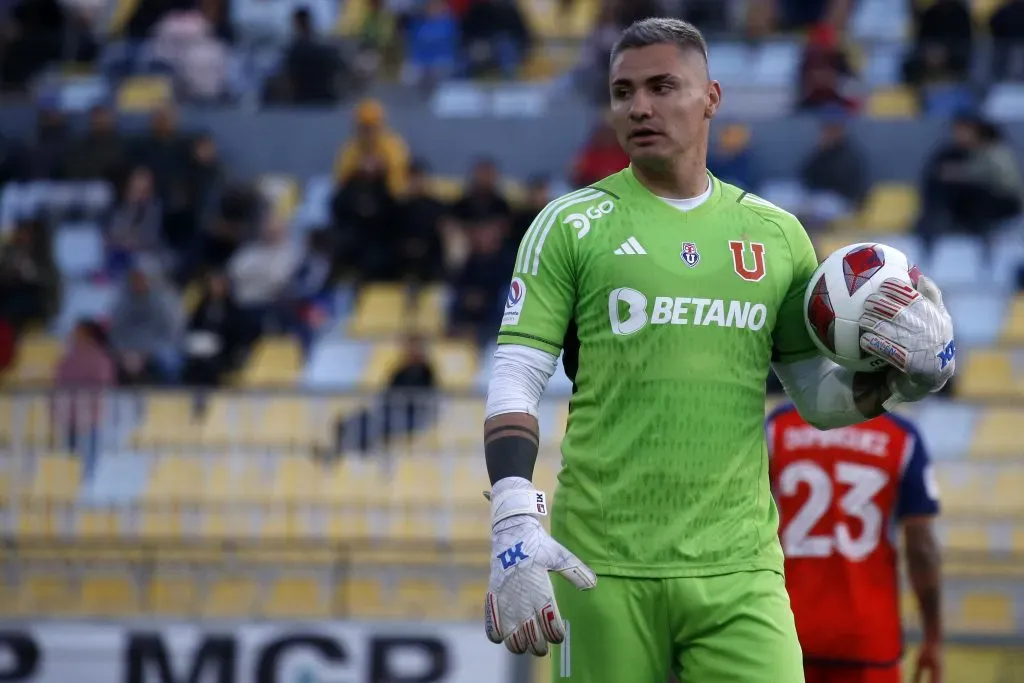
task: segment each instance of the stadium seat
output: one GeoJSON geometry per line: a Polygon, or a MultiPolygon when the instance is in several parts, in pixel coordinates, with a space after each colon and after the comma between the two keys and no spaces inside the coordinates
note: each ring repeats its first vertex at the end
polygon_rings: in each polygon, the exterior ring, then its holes
{"type": "Polygon", "coordinates": [[[466,620],[478,618],[483,598],[487,594],[488,586],[487,582],[482,580],[464,580],[459,583],[456,599],[457,618],[466,620]]]}
{"type": "Polygon", "coordinates": [[[1024,293],[1018,293],[1013,299],[1010,305],[1004,320],[1004,326],[1001,332],[1000,341],[1007,345],[1020,347],[1024,346],[1024,293]]]}
{"type": "Polygon", "coordinates": [[[369,2],[366,0],[347,0],[343,4],[343,9],[338,15],[338,24],[335,31],[340,35],[345,36],[352,36],[357,34],[369,10],[369,2]]]}
{"type": "Polygon", "coordinates": [[[28,444],[51,443],[52,422],[49,398],[43,395],[17,394],[0,395],[0,442],[19,444],[28,444]]]}
{"type": "Polygon", "coordinates": [[[388,616],[384,598],[385,592],[379,578],[346,578],[341,580],[337,587],[337,612],[344,617],[358,619],[366,618],[370,619],[388,616]]]}
{"type": "Polygon", "coordinates": [[[139,4],[140,0],[115,0],[114,7],[110,17],[108,27],[111,35],[117,35],[121,33],[129,20],[135,12],[139,4]]]}
{"type": "Polygon", "coordinates": [[[989,592],[969,592],[962,598],[959,619],[954,622],[963,630],[972,633],[990,633],[1009,634],[1015,632],[1016,621],[1012,602],[1007,594],[989,592]]]}
{"type": "Polygon", "coordinates": [[[138,598],[138,592],[131,576],[122,574],[86,576],[81,581],[81,592],[80,615],[88,617],[121,617],[138,615],[140,608],[140,602],[138,598]]]}
{"type": "Polygon", "coordinates": [[[440,201],[447,203],[453,203],[462,198],[464,189],[464,183],[463,179],[459,178],[440,176],[432,176],[429,180],[429,190],[431,195],[440,201]]]}
{"type": "Polygon", "coordinates": [[[305,457],[282,457],[276,459],[277,463],[275,472],[271,479],[270,494],[270,502],[274,504],[307,503],[311,504],[321,502],[325,497],[324,467],[305,457]]]}
{"type": "MultiPolygon", "coordinates": [[[[943,289],[944,301],[950,314],[956,323],[956,339],[959,350],[970,348],[993,346],[997,343],[1004,319],[1007,305],[1007,301],[1000,291],[973,285],[943,289]]],[[[945,287],[945,283],[939,281],[940,286],[945,287]]]]}
{"type": "Polygon", "coordinates": [[[970,6],[973,20],[977,26],[987,26],[992,15],[1004,2],[1004,0],[972,0],[970,6]]]}
{"type": "Polygon", "coordinates": [[[962,355],[958,365],[956,391],[958,397],[969,399],[995,399],[1006,398],[1024,393],[1019,381],[1015,379],[1012,359],[1009,352],[996,349],[976,349],[962,355]]]}
{"type": "Polygon", "coordinates": [[[1020,429],[1024,421],[1024,410],[1008,406],[992,406],[984,409],[979,416],[974,429],[970,450],[970,456],[977,458],[996,457],[1017,458],[1021,457],[1020,436],[1020,429]]]}
{"type": "Polygon", "coordinates": [[[87,277],[98,271],[105,263],[105,248],[103,235],[98,226],[89,223],[63,224],[54,232],[53,243],[53,253],[58,269],[65,278],[73,280],[87,277]]]}
{"type": "Polygon", "coordinates": [[[316,429],[310,418],[309,409],[309,402],[306,397],[270,395],[248,400],[243,420],[244,426],[243,436],[245,443],[264,448],[278,447],[287,448],[299,446],[307,449],[314,440],[316,429]]]}
{"type": "Polygon", "coordinates": [[[78,512],[77,531],[79,537],[85,539],[106,539],[115,538],[120,534],[122,527],[119,513],[117,509],[83,509],[78,512]]]}
{"type": "Polygon", "coordinates": [[[560,3],[541,0],[525,0],[519,4],[525,20],[532,34],[543,39],[566,39],[581,40],[585,38],[595,23],[600,5],[596,0],[580,0],[571,4],[568,12],[562,12],[560,3]]]}
{"type": "Polygon", "coordinates": [[[140,113],[152,111],[173,101],[173,87],[170,80],[163,77],[142,75],[144,76],[130,76],[123,81],[117,91],[117,109],[123,113],[140,113]]]}
{"type": "Polygon", "coordinates": [[[411,305],[405,289],[402,285],[384,284],[372,284],[365,287],[357,297],[355,309],[350,319],[348,332],[350,336],[360,338],[379,336],[397,336],[407,329],[407,314],[411,305]]]}
{"type": "Polygon", "coordinates": [[[442,286],[432,286],[422,289],[415,303],[413,327],[418,333],[427,337],[438,337],[444,334],[447,324],[447,312],[449,297],[447,289],[442,286]]]}
{"type": "Polygon", "coordinates": [[[61,341],[44,333],[31,333],[20,339],[12,366],[3,374],[2,383],[5,387],[49,384],[53,378],[56,366],[63,351],[63,345],[61,341]]]}
{"type": "Polygon", "coordinates": [[[330,616],[330,603],[322,588],[322,582],[315,578],[282,576],[273,581],[262,610],[264,617],[286,619],[304,618],[313,619],[324,619],[330,616]]]}
{"type": "Polygon", "coordinates": [[[219,574],[208,584],[205,596],[200,602],[202,616],[209,618],[235,618],[249,615],[255,612],[260,600],[260,586],[256,580],[248,576],[219,574]]]}
{"type": "Polygon", "coordinates": [[[194,616],[198,610],[198,592],[193,577],[186,572],[179,575],[169,576],[158,575],[153,577],[149,583],[145,603],[146,609],[158,616],[169,617],[187,617],[194,616]]]}
{"type": "Polygon", "coordinates": [[[875,233],[902,233],[909,229],[918,212],[919,199],[915,189],[910,184],[894,183],[878,183],[871,189],[859,221],[867,231],[875,233]]]}
{"type": "Polygon", "coordinates": [[[1024,84],[1016,83],[994,83],[983,105],[984,114],[996,121],[1005,122],[1019,120],[1020,112],[1024,106],[1024,84]]]}
{"type": "Polygon", "coordinates": [[[16,611],[22,615],[36,617],[43,614],[49,617],[77,616],[81,595],[80,587],[65,574],[56,575],[36,573],[25,576],[21,581],[17,593],[19,604],[16,611]]]}
{"type": "Polygon", "coordinates": [[[948,235],[938,239],[928,265],[927,275],[933,279],[943,288],[973,286],[988,280],[989,270],[985,260],[985,246],[977,239],[959,235],[948,235]]]}
{"type": "Polygon", "coordinates": [[[260,340],[253,351],[251,358],[242,371],[239,380],[240,386],[249,388],[262,386],[285,385],[292,385],[299,379],[303,365],[302,351],[298,342],[290,337],[271,337],[260,340]]]}
{"type": "Polygon", "coordinates": [[[882,119],[912,119],[918,115],[918,103],[913,93],[904,86],[890,86],[874,90],[869,96],[865,113],[869,118],[882,119]]]}
{"type": "Polygon", "coordinates": [[[148,392],[145,397],[145,402],[139,424],[132,432],[131,441],[136,448],[151,448],[172,447],[197,444],[200,440],[200,423],[193,413],[193,397],[184,392],[148,392]]]}
{"type": "Polygon", "coordinates": [[[994,478],[993,489],[991,499],[987,500],[988,506],[991,513],[1002,516],[1019,516],[1024,515],[1024,469],[1017,466],[1011,466],[1002,471],[994,478]]]}
{"type": "Polygon", "coordinates": [[[443,582],[435,579],[415,578],[403,578],[398,580],[395,591],[395,600],[403,609],[405,618],[417,620],[451,617],[453,612],[452,608],[453,596],[443,582]]]}

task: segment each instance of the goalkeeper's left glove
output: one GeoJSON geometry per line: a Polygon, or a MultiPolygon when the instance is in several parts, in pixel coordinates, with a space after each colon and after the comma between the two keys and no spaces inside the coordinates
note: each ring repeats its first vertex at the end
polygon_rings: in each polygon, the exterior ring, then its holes
{"type": "Polygon", "coordinates": [[[878,291],[868,297],[860,321],[861,330],[860,345],[863,350],[888,362],[895,369],[889,371],[888,385],[893,397],[887,402],[887,408],[896,403],[917,401],[942,388],[955,373],[955,349],[952,321],[943,303],[941,291],[932,281],[924,276],[919,276],[913,287],[896,278],[885,279],[878,291]]]}

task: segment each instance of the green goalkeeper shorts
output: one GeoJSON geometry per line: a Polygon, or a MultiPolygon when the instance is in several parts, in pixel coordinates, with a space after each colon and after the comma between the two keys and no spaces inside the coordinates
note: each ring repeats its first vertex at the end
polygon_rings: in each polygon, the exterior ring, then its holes
{"type": "Polygon", "coordinates": [[[553,683],[564,679],[576,683],[667,683],[670,671],[683,683],[803,683],[802,656],[783,575],[765,570],[695,578],[647,579],[600,576],[594,590],[581,592],[559,577],[552,577],[559,609],[567,624],[565,641],[552,650],[553,683]]]}

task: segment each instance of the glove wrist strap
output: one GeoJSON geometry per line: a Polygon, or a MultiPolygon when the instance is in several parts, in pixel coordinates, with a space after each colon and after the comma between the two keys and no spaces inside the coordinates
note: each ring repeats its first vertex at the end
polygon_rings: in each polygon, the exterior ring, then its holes
{"type": "Polygon", "coordinates": [[[492,516],[492,526],[505,519],[519,515],[528,515],[536,517],[547,516],[547,510],[546,493],[533,489],[514,489],[501,492],[492,496],[491,504],[492,516]]]}

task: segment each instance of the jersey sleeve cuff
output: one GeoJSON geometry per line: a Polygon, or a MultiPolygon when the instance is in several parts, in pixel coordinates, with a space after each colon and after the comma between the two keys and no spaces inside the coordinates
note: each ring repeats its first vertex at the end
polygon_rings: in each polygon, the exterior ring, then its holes
{"type": "Polygon", "coordinates": [[[773,361],[784,364],[789,364],[811,359],[822,355],[820,351],[815,348],[805,350],[787,353],[781,353],[776,350],[773,361]]]}
{"type": "Polygon", "coordinates": [[[500,331],[497,340],[497,344],[514,344],[526,346],[557,355],[561,354],[562,345],[539,336],[522,332],[510,331],[500,331]]]}

